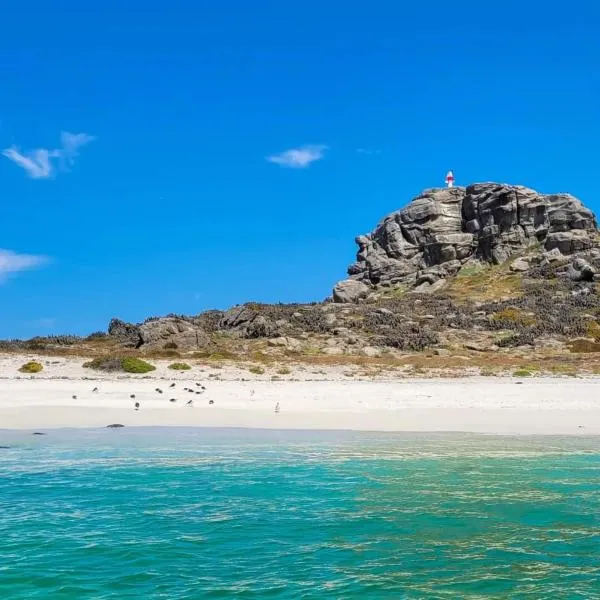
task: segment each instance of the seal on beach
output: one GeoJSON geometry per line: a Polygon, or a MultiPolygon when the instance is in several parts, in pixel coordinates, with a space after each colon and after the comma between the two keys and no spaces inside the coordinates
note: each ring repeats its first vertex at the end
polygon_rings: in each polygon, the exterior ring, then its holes
{"type": "Polygon", "coordinates": [[[77,399],[77,395],[74,395],[73,394],[72,399],[76,400],[77,399]]]}
{"type": "Polygon", "coordinates": [[[139,410],[140,406],[140,403],[139,402],[135,402],[134,408],[136,409],[134,410],[139,410]]]}
{"type": "Polygon", "coordinates": [[[275,406],[275,413],[279,413],[280,411],[280,405],[278,401],[275,406]]]}
{"type": "Polygon", "coordinates": [[[110,424],[105,427],[109,428],[121,428],[126,427],[122,424],[118,423],[113,423],[115,424],[110,424]]]}
{"type": "Polygon", "coordinates": [[[131,394],[130,397],[131,399],[135,399],[136,395],[135,397],[135,394],[131,394]]]}
{"type": "Polygon", "coordinates": [[[186,404],[188,406],[192,406],[193,404],[193,400],[189,400],[186,404]]]}
{"type": "Polygon", "coordinates": [[[174,398],[172,398],[168,401],[172,402],[176,402],[177,400],[174,398]]]}
{"type": "Polygon", "coordinates": [[[173,388],[177,385],[174,383],[173,383],[168,387],[173,388]]]}
{"type": "Polygon", "coordinates": [[[214,404],[214,400],[210,399],[212,400],[209,400],[209,405],[210,405],[214,404]]]}
{"type": "Polygon", "coordinates": [[[41,436],[46,435],[46,433],[40,432],[33,432],[32,435],[37,436],[41,436]]]}
{"type": "Polygon", "coordinates": [[[100,390],[98,389],[100,388],[97,387],[93,388],[92,392],[95,393],[96,393],[100,390]]]}

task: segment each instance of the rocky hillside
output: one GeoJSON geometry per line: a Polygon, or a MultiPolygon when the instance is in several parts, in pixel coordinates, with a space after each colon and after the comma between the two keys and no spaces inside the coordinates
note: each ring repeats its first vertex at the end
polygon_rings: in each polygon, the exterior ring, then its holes
{"type": "Polygon", "coordinates": [[[371,234],[359,237],[358,261],[349,268],[350,278],[338,284],[328,302],[309,304],[243,304],[224,311],[212,310],[196,315],[172,315],[148,318],[143,323],[128,323],[113,318],[106,331],[84,338],[66,336],[0,343],[0,349],[23,352],[105,354],[185,357],[198,360],[281,361],[321,363],[379,361],[377,365],[450,366],[463,373],[466,367],[491,369],[536,364],[558,372],[600,372],[600,245],[594,214],[575,198],[566,194],[542,195],[527,188],[494,184],[477,184],[469,187],[426,191],[402,209],[386,217],[371,234]]]}
{"type": "Polygon", "coordinates": [[[582,277],[591,277],[594,273],[583,263],[600,259],[600,244],[595,215],[576,198],[568,194],[544,195],[526,187],[489,183],[480,183],[465,187],[427,190],[399,210],[385,217],[372,233],[356,238],[359,249],[356,262],[348,268],[349,278],[334,287],[333,297],[336,302],[351,302],[366,298],[372,290],[399,286],[419,292],[438,291],[463,269],[485,264],[500,264],[513,259],[513,270],[525,272],[532,268],[542,267],[565,256],[573,257],[575,270],[583,272],[582,277]]]}

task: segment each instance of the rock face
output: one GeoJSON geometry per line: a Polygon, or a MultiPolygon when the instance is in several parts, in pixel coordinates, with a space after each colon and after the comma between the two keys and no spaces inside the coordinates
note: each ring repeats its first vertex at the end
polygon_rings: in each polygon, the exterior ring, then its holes
{"type": "Polygon", "coordinates": [[[108,335],[109,335],[115,338],[124,346],[137,348],[141,344],[141,340],[139,326],[128,323],[114,317],[110,322],[108,328],[108,335]]]}
{"type": "MultiPolygon", "coordinates": [[[[367,295],[368,289],[374,286],[388,286],[398,284],[431,289],[437,282],[458,273],[465,263],[475,261],[499,264],[533,247],[556,253],[571,254],[588,250],[599,245],[595,215],[573,196],[566,194],[544,195],[526,187],[489,183],[480,183],[465,187],[447,188],[427,190],[402,209],[387,216],[371,234],[359,236],[356,240],[359,247],[356,262],[347,269],[351,279],[336,284],[332,298],[338,302],[356,301],[367,295]]],[[[515,270],[526,270],[526,261],[515,264],[515,270]]]]}
{"type": "Polygon", "coordinates": [[[186,320],[174,317],[166,317],[144,322],[139,328],[141,343],[145,348],[152,349],[178,348],[189,349],[201,348],[205,346],[209,343],[209,339],[206,333],[201,329],[195,326],[190,322],[186,320]]]}

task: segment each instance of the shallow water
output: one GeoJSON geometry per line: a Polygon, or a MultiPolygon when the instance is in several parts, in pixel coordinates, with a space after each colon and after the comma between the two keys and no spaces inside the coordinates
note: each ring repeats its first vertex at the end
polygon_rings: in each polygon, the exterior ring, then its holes
{"type": "Polygon", "coordinates": [[[600,438],[520,438],[446,434],[384,434],[181,429],[105,429],[85,431],[53,431],[46,436],[0,431],[0,462],[0,599],[211,598],[536,598],[600,598],[600,438]]]}

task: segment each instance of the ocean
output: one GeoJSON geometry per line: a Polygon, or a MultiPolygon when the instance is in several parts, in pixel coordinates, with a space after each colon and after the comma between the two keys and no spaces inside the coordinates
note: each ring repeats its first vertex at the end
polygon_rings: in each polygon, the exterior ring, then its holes
{"type": "Polygon", "coordinates": [[[141,428],[49,431],[46,436],[0,430],[0,599],[199,599],[203,598],[378,599],[583,599],[600,598],[600,437],[502,437],[467,435],[141,428]]]}

